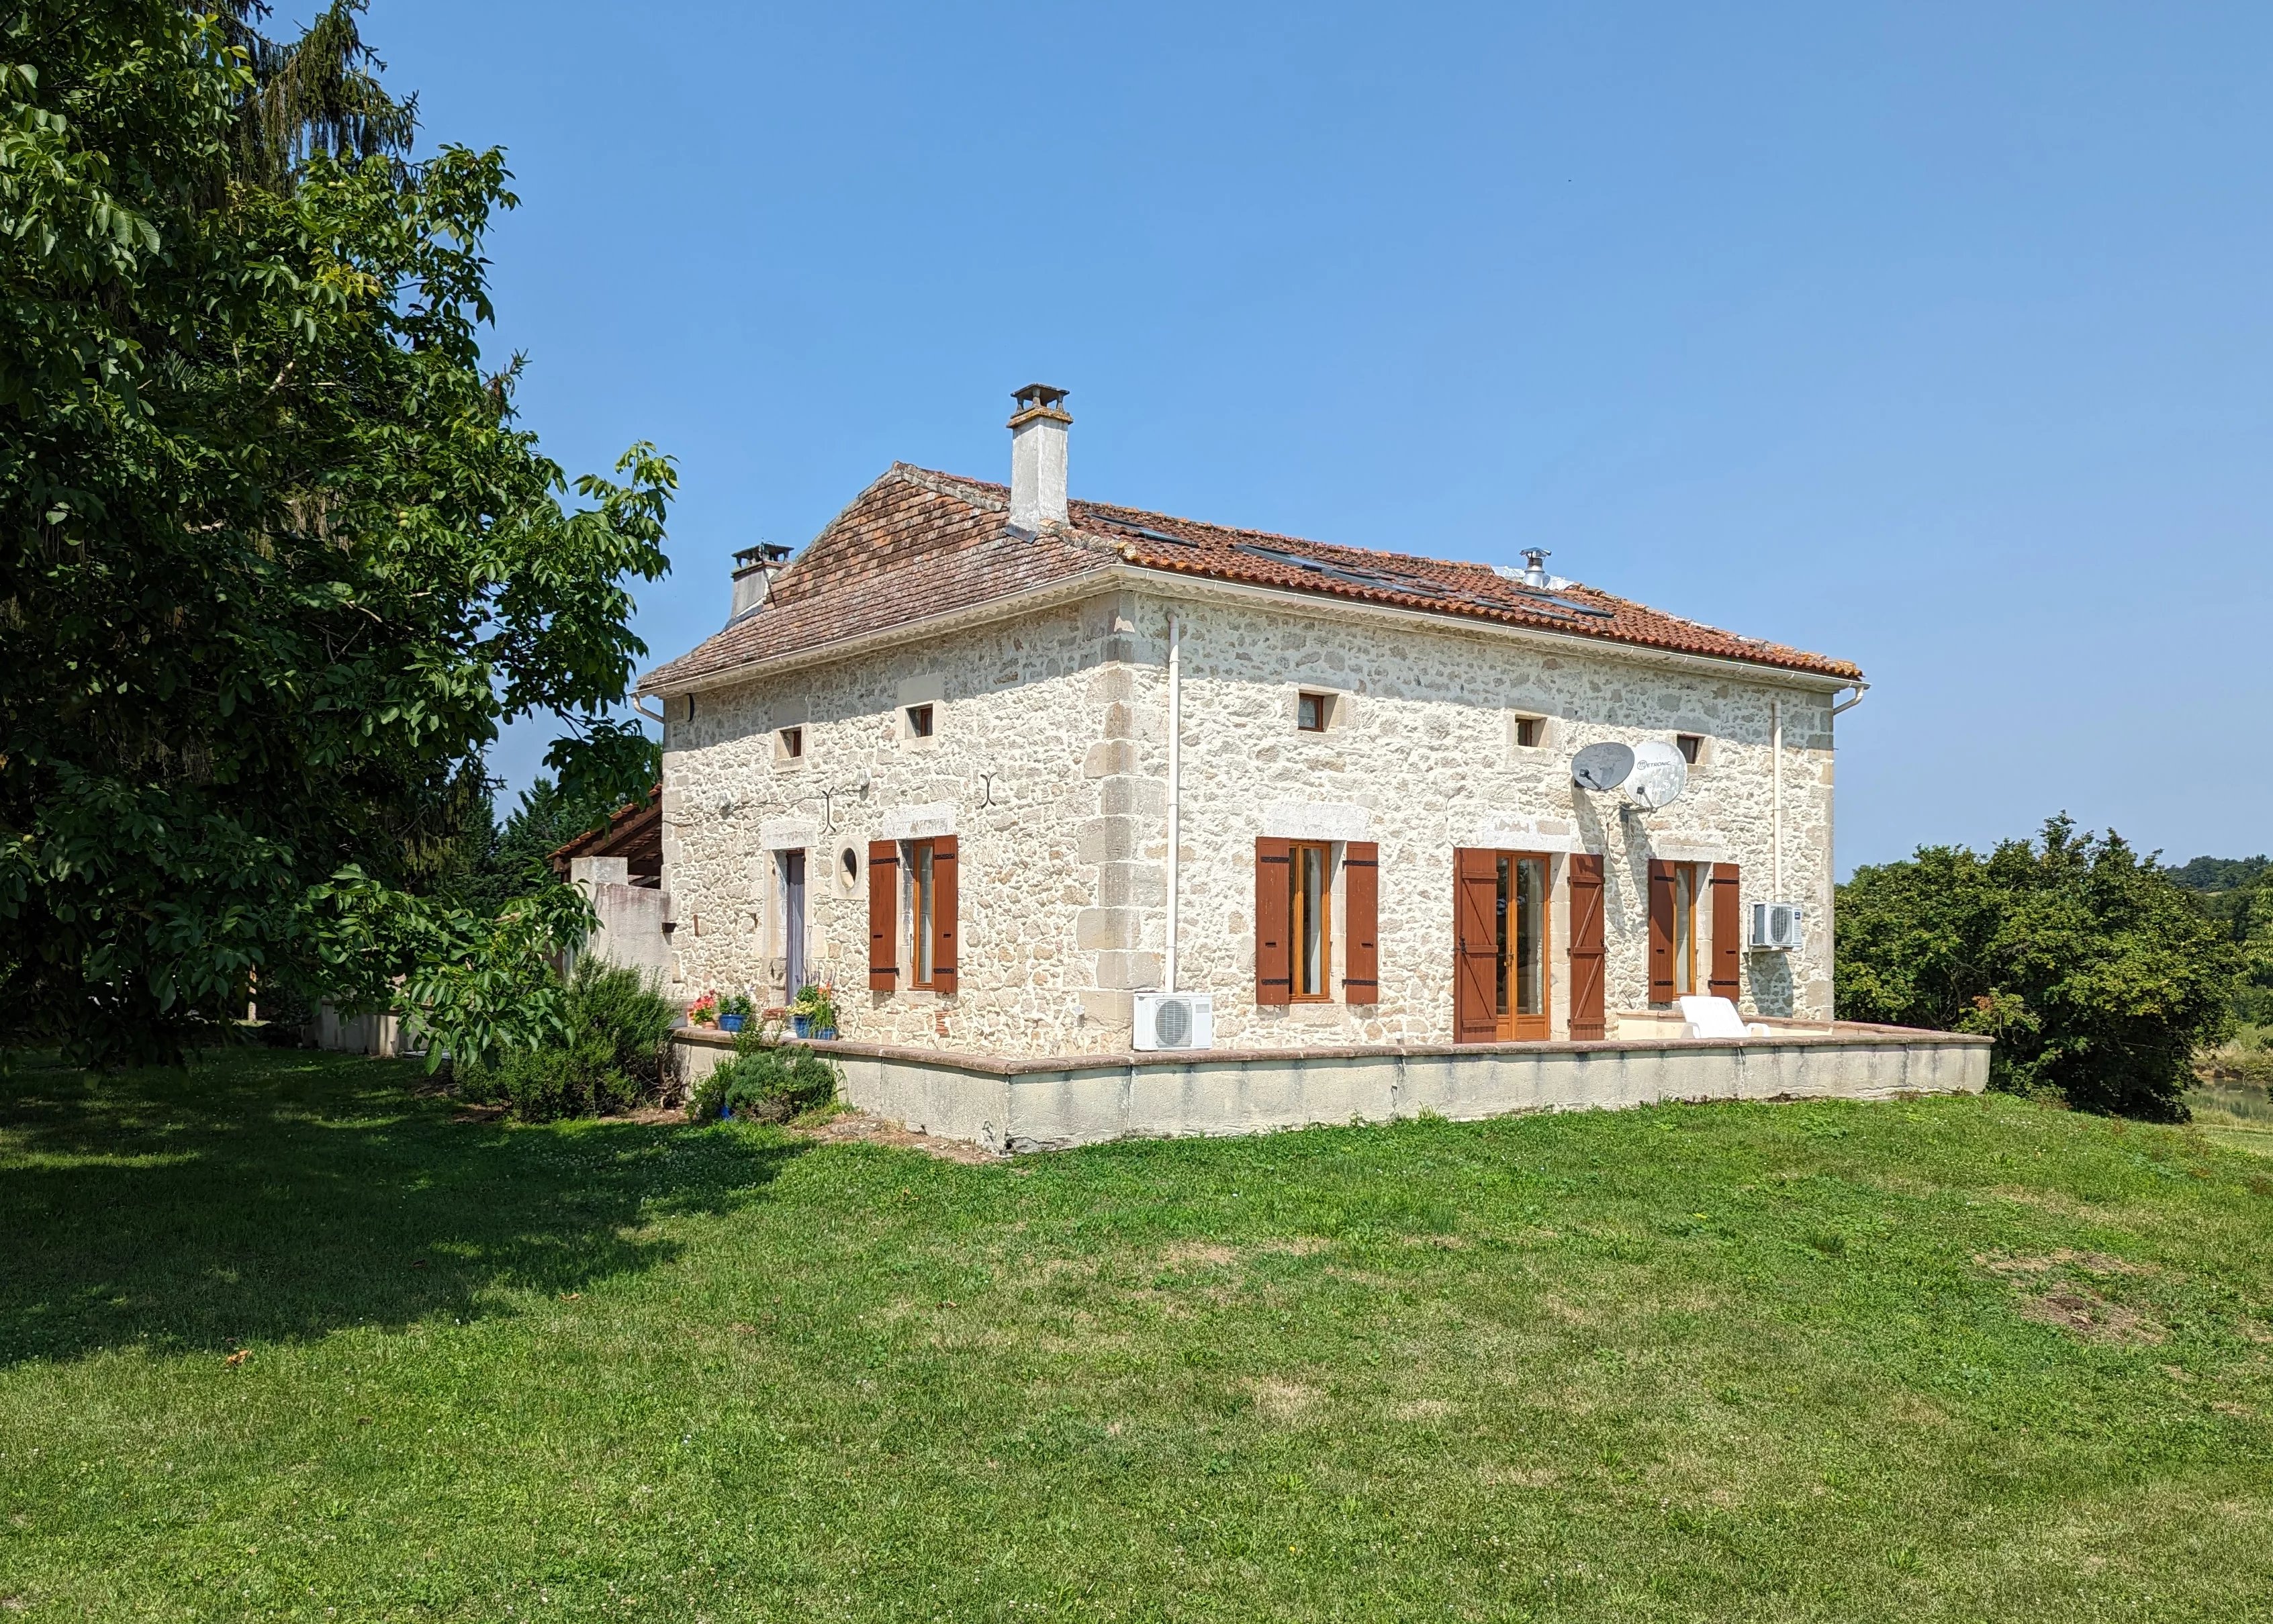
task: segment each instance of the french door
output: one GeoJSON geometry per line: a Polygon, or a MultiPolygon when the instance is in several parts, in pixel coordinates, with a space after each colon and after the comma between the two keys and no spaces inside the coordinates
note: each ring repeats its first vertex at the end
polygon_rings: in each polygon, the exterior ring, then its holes
{"type": "Polygon", "coordinates": [[[1458,1042],[1542,1041],[1549,1037],[1549,857],[1541,853],[1464,849],[1456,852],[1456,925],[1455,1030],[1458,1042]]]}

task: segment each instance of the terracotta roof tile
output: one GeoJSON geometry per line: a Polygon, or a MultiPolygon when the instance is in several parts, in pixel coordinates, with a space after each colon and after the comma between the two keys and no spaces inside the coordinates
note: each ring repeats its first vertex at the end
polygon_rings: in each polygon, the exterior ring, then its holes
{"type": "Polygon", "coordinates": [[[1008,532],[1007,492],[896,465],[838,515],[775,581],[765,604],[643,678],[641,692],[659,692],[693,685],[744,664],[983,604],[1118,562],[1112,550],[1054,535],[1024,537],[1008,532]]]}
{"type": "Polygon", "coordinates": [[[556,872],[565,877],[573,859],[589,857],[621,857],[627,859],[627,869],[633,883],[657,884],[661,871],[661,783],[657,783],[644,800],[629,804],[611,814],[608,822],[565,843],[551,852],[550,861],[556,872]]]}
{"type": "Polygon", "coordinates": [[[1324,543],[1077,499],[1068,504],[1073,533],[1027,537],[1008,532],[1006,487],[899,465],[863,492],[776,581],[769,603],[644,679],[643,692],[685,685],[754,661],[976,605],[1119,562],[1151,569],[1531,627],[1623,644],[1729,659],[1848,680],[1861,677],[1853,663],[1715,629],[1575,583],[1549,592],[1527,587],[1485,565],[1324,543]]]}

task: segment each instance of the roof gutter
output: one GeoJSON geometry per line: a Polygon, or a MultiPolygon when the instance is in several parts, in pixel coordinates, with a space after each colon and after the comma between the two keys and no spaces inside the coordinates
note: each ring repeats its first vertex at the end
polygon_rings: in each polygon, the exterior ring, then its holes
{"type": "Polygon", "coordinates": [[[1452,632],[1654,666],[1759,682],[1770,680],[1826,694],[1854,687],[1858,701],[1862,680],[1766,662],[1699,654],[1470,617],[1411,609],[1117,563],[965,609],[896,624],[874,632],[814,645],[664,685],[643,680],[634,692],[667,697],[740,685],[763,677],[851,659],[873,650],[1006,620],[1113,590],[1144,589],[1176,596],[1272,605],[1295,612],[1377,624],[1384,620],[1438,632],[1452,632]]]}

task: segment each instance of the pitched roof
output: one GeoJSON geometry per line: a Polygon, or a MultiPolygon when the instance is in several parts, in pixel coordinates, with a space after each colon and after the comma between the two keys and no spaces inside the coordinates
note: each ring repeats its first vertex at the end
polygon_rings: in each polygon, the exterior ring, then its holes
{"type": "Polygon", "coordinates": [[[629,804],[612,813],[605,825],[586,832],[556,849],[549,858],[555,872],[565,877],[574,858],[619,856],[626,858],[631,884],[658,885],[661,870],[661,783],[656,783],[644,800],[629,804]]]}
{"type": "Polygon", "coordinates": [[[1860,679],[1853,663],[1708,627],[1572,582],[1550,590],[1528,587],[1485,565],[1343,546],[1211,524],[1101,503],[1069,501],[1069,528],[1031,536],[1009,529],[1007,487],[896,464],[833,520],[776,582],[766,604],[643,678],[642,692],[687,687],[743,665],[968,608],[1119,565],[1546,630],[1608,642],[1734,660],[1841,679],[1860,679]]]}

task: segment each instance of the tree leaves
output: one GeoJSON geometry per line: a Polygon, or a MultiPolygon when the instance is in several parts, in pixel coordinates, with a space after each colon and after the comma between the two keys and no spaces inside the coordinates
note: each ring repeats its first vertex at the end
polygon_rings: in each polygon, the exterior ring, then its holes
{"type": "Polygon", "coordinates": [[[2048,820],[2037,842],[2006,841],[1985,858],[1964,848],[1921,848],[1910,862],[1864,867],[1840,890],[1836,912],[1837,1004],[1842,1018],[1987,1034],[1999,1039],[1993,1067],[1999,1083],[2022,1091],[2054,1090],[2079,1107],[2164,1119],[2180,1119],[2194,1049],[2223,1035],[2242,961],[2228,933],[2163,872],[2114,834],[2079,834],[2066,815],[2048,820]]]}
{"type": "Polygon", "coordinates": [[[199,1020],[234,1013],[248,982],[310,998],[383,1000],[423,962],[433,1008],[500,1009],[515,984],[495,956],[568,930],[551,915],[471,921],[432,897],[438,859],[476,811],[464,787],[503,723],[530,714],[564,718],[574,735],[555,765],[589,791],[634,793],[629,731],[609,721],[641,655],[625,580],[657,580],[675,470],[646,444],[574,489],[514,416],[514,368],[485,372],[477,333],[491,314],[482,244],[492,215],[513,204],[502,153],[447,146],[420,166],[400,161],[409,106],[385,101],[348,4],[334,4],[296,47],[259,41],[236,11],[217,22],[158,0],[48,1],[1,35],[0,221],[0,1042],[64,1041],[84,1059],[170,1055],[199,1020]]]}

